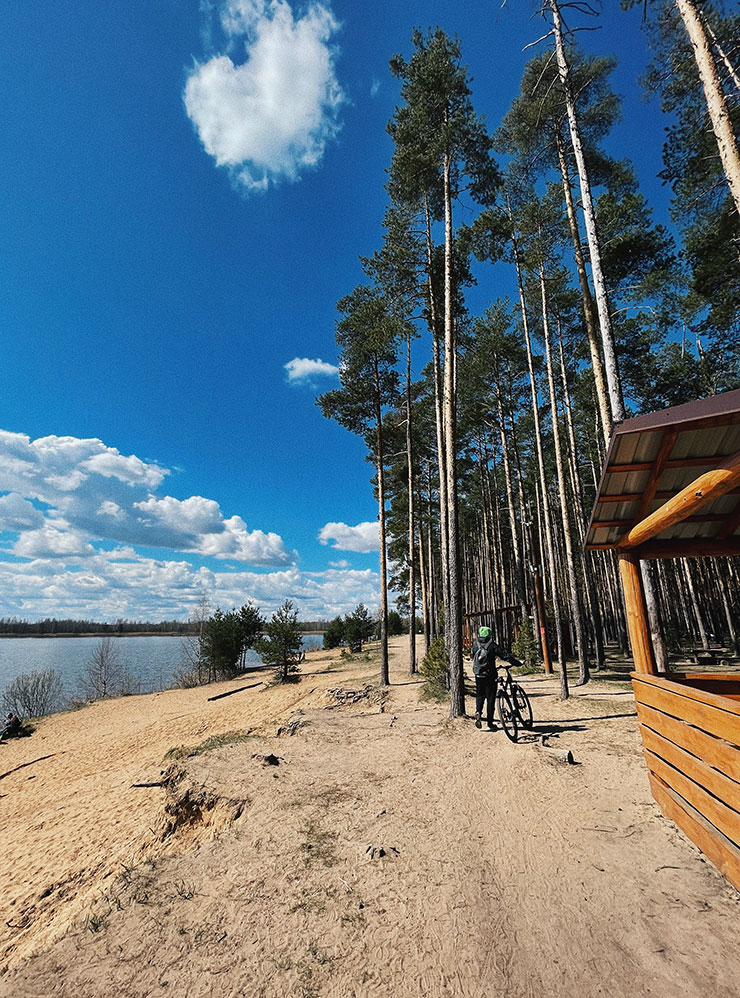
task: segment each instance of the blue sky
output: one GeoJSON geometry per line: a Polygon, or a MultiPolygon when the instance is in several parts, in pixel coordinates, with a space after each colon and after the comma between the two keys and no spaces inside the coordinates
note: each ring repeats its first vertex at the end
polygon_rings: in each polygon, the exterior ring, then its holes
{"type": "MultiPolygon", "coordinates": [[[[459,38],[473,78],[474,103],[494,129],[517,90],[528,43],[544,32],[529,0],[442,2],[288,4],[285,0],[130,0],[125,4],[30,4],[9,0],[0,19],[0,75],[4,140],[0,153],[0,187],[5,237],[0,242],[0,332],[3,358],[0,403],[0,616],[186,617],[204,589],[213,605],[230,606],[252,598],[269,611],[290,595],[306,619],[378,602],[376,512],[362,443],[320,415],[314,396],[333,386],[335,303],[362,278],[357,255],[370,253],[380,244],[385,174],[392,147],[384,129],[399,96],[387,62],[397,50],[409,54],[412,28],[438,24],[459,38]]],[[[625,117],[609,141],[612,152],[632,157],[658,220],[667,221],[667,193],[656,180],[665,124],[656,105],[643,103],[636,80],[647,59],[639,12],[608,11],[598,31],[581,35],[583,46],[621,59],[612,83],[625,99],[625,117]]],[[[513,288],[507,270],[488,268],[468,299],[474,312],[513,288]]],[[[420,369],[427,357],[423,343],[416,358],[420,369]]]]}

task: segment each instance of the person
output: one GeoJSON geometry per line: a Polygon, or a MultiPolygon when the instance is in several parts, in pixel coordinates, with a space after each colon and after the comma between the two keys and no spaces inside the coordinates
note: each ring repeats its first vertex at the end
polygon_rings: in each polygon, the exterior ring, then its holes
{"type": "Polygon", "coordinates": [[[472,647],[473,669],[476,687],[476,700],[475,725],[479,730],[482,726],[482,716],[484,701],[486,705],[486,718],[488,730],[495,730],[493,721],[497,687],[496,657],[500,658],[514,665],[520,665],[517,659],[493,641],[491,629],[486,626],[481,626],[472,647]]]}
{"type": "Polygon", "coordinates": [[[0,741],[7,737],[15,735],[20,731],[21,725],[20,718],[15,713],[11,712],[6,717],[4,726],[0,734],[0,741]]]}

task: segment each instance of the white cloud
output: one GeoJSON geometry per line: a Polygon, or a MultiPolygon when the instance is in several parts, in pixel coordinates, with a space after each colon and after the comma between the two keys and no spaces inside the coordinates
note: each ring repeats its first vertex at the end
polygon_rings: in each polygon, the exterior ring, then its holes
{"type": "Polygon", "coordinates": [[[81,463],[80,467],[108,478],[115,478],[123,482],[141,484],[154,488],[160,484],[167,472],[155,465],[147,464],[135,456],[124,457],[114,448],[107,448],[103,451],[100,451],[81,463]]]}
{"type": "Polygon", "coordinates": [[[304,572],[294,566],[281,570],[261,573],[244,571],[215,572],[205,567],[195,568],[184,560],[161,560],[138,556],[132,550],[118,549],[111,552],[97,552],[79,565],[66,565],[57,557],[45,557],[22,563],[0,561],[0,617],[15,616],[30,618],[61,615],[100,620],[131,619],[186,619],[198,603],[202,592],[207,592],[211,607],[231,608],[252,599],[266,615],[271,613],[287,598],[293,598],[303,619],[327,619],[350,612],[361,602],[374,609],[379,603],[379,581],[377,572],[366,570],[304,572]]]}
{"type": "Polygon", "coordinates": [[[28,558],[86,558],[94,554],[94,549],[81,533],[63,524],[46,523],[42,528],[25,532],[21,534],[13,549],[15,555],[28,558]]]}
{"type": "Polygon", "coordinates": [[[379,526],[376,520],[351,526],[341,522],[329,522],[319,531],[318,540],[325,545],[333,542],[332,549],[362,553],[369,553],[379,550],[379,526]]]}
{"type": "Polygon", "coordinates": [[[0,531],[20,531],[40,527],[44,521],[44,515],[29,502],[17,493],[12,493],[0,497],[0,531]]]}
{"type": "Polygon", "coordinates": [[[111,500],[104,500],[97,511],[97,515],[111,517],[115,519],[123,519],[125,516],[123,509],[115,502],[111,500]]]}
{"type": "Polygon", "coordinates": [[[371,83],[370,92],[370,96],[373,97],[377,96],[381,86],[380,79],[374,78],[371,83]]]}
{"type": "Polygon", "coordinates": [[[337,117],[344,98],[334,71],[335,52],[330,42],[339,27],[328,7],[313,1],[297,19],[287,0],[227,0],[220,5],[222,28],[226,37],[226,47],[232,54],[243,53],[243,61],[232,61],[231,54],[219,54],[192,69],[184,93],[185,108],[207,152],[215,159],[217,165],[226,167],[243,190],[260,191],[281,180],[297,180],[304,169],[317,166],[324,154],[326,143],[336,135],[339,127],[337,117]]]}
{"type": "Polygon", "coordinates": [[[346,559],[342,559],[337,561],[330,561],[329,564],[330,567],[338,569],[346,569],[351,567],[351,563],[346,559]]]}
{"type": "Polygon", "coordinates": [[[318,359],[300,358],[296,357],[284,365],[290,383],[310,382],[315,376],[328,377],[336,377],[339,372],[339,367],[318,359]]]}
{"type": "Polygon", "coordinates": [[[0,432],[0,530],[19,532],[13,551],[22,557],[90,557],[93,552],[89,540],[111,540],[121,544],[168,548],[268,567],[290,564],[295,557],[277,534],[248,529],[241,516],[224,517],[217,501],[196,495],[185,499],[155,495],[153,491],[164,480],[167,470],[132,455],[127,456],[95,439],[84,440],[70,437],[46,437],[32,442],[26,435],[0,432]],[[41,511],[30,500],[45,505],[41,511]]]}

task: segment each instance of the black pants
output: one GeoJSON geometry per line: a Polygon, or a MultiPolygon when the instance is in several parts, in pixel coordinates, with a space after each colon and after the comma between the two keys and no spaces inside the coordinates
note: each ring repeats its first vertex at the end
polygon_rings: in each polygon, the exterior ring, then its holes
{"type": "Polygon", "coordinates": [[[475,676],[476,692],[476,713],[482,715],[484,701],[487,701],[487,708],[486,719],[488,723],[493,723],[497,684],[497,676],[495,674],[488,676],[475,676]]]}

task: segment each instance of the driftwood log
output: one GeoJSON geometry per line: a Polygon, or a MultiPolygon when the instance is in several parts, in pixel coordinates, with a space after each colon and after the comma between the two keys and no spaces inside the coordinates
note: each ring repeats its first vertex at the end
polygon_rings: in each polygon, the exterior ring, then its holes
{"type": "Polygon", "coordinates": [[[208,703],[209,702],[215,701],[258,686],[263,685],[262,681],[252,684],[232,690],[227,691],[207,698],[208,703]]]}

